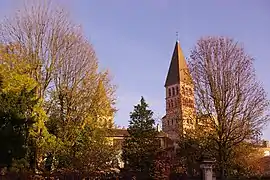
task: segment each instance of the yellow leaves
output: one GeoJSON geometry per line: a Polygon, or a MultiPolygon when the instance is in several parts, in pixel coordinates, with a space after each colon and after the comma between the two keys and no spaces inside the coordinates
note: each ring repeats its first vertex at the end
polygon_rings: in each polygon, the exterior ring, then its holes
{"type": "Polygon", "coordinates": [[[37,138],[38,136],[42,136],[48,132],[43,130],[47,130],[46,129],[44,122],[47,120],[47,116],[40,103],[38,103],[38,104],[34,106],[32,113],[33,118],[35,119],[35,123],[34,123],[32,128],[30,130],[30,136],[37,138]]]}
{"type": "Polygon", "coordinates": [[[23,59],[19,59],[19,56],[17,56],[13,54],[11,54],[0,52],[0,63],[1,61],[0,68],[0,74],[3,79],[2,89],[3,87],[3,92],[9,92],[7,91],[17,92],[19,93],[22,89],[31,90],[37,86],[37,84],[34,79],[30,77],[27,73],[30,69],[31,68],[29,64],[24,61],[23,59]]]}
{"type": "Polygon", "coordinates": [[[27,75],[19,75],[16,73],[13,72],[9,73],[9,76],[4,76],[3,89],[4,92],[10,91],[15,92],[19,92],[24,88],[28,90],[31,90],[36,87],[37,83],[31,78],[27,75]]]}
{"type": "MultiPolygon", "coordinates": [[[[37,89],[38,84],[31,76],[31,65],[24,59],[18,55],[13,53],[8,53],[0,50],[0,75],[3,81],[2,88],[2,92],[5,93],[11,92],[20,94],[24,90],[31,91],[37,89]]],[[[33,126],[29,130],[29,134],[30,138],[35,139],[37,147],[42,149],[46,148],[50,144],[55,143],[55,137],[49,134],[45,125],[47,119],[47,115],[43,108],[43,101],[41,98],[39,99],[35,96],[33,100],[38,100],[31,111],[31,117],[34,121],[33,126]]]]}
{"type": "MultiPolygon", "coordinates": [[[[115,110],[113,109],[114,99],[113,95],[114,95],[111,84],[107,78],[107,74],[105,72],[104,74],[100,74],[98,75],[98,79],[94,81],[96,86],[92,93],[85,97],[90,103],[90,105],[85,117],[83,120],[82,127],[84,127],[87,123],[91,126],[101,128],[101,127],[105,127],[109,128],[113,126],[113,120],[114,112],[115,110]]],[[[91,85],[93,86],[93,82],[91,85]]]]}
{"type": "Polygon", "coordinates": [[[32,127],[32,128],[29,129],[29,132],[30,138],[34,139],[36,147],[38,147],[39,151],[43,153],[49,152],[53,149],[54,151],[58,150],[56,149],[61,146],[61,141],[60,141],[53,135],[49,133],[45,125],[45,121],[46,122],[48,118],[47,115],[42,106],[43,102],[42,99],[39,99],[39,101],[34,107],[32,111],[32,116],[35,122],[32,127]]]}

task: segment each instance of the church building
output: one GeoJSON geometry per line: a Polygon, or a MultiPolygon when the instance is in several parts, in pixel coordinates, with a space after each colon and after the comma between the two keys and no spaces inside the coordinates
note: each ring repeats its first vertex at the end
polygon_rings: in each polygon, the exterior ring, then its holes
{"type": "Polygon", "coordinates": [[[167,133],[170,138],[175,141],[180,138],[178,137],[185,133],[185,129],[190,128],[194,128],[195,124],[194,120],[195,118],[194,86],[187,63],[184,56],[182,49],[181,49],[179,41],[176,41],[169,68],[166,79],[165,83],[166,99],[165,97],[166,105],[166,115],[162,119],[162,128],[163,132],[167,133]]]}
{"type": "MultiPolygon", "coordinates": [[[[179,41],[176,41],[171,60],[165,83],[165,89],[166,95],[165,99],[166,103],[166,115],[162,119],[162,131],[157,127],[159,133],[157,138],[160,140],[160,144],[161,148],[169,150],[170,152],[175,150],[177,142],[185,132],[186,129],[195,128],[195,123],[194,121],[195,117],[194,86],[191,77],[189,69],[181,48],[179,41]]],[[[127,129],[112,129],[112,133],[108,136],[113,139],[113,145],[121,147],[125,137],[129,136],[127,129]]],[[[119,152],[119,163],[120,167],[124,167],[120,157],[122,152],[119,152]]]]}
{"type": "MultiPolygon", "coordinates": [[[[162,120],[162,130],[157,126],[158,135],[157,137],[160,142],[160,147],[163,148],[168,156],[173,157],[175,154],[177,147],[177,141],[185,134],[187,129],[194,129],[196,125],[196,112],[195,107],[194,86],[190,72],[184,55],[180,45],[179,41],[176,41],[172,55],[164,86],[165,88],[166,113],[162,120]]],[[[111,129],[112,133],[108,136],[113,140],[113,146],[119,146],[120,150],[117,163],[120,168],[124,168],[124,164],[121,159],[121,155],[122,151],[121,149],[124,138],[129,137],[128,129],[111,129]]],[[[262,151],[262,163],[269,162],[270,152],[270,147],[269,143],[263,146],[258,146],[262,151]]],[[[203,121],[204,123],[207,122],[208,116],[206,115],[203,121]]],[[[270,168],[264,170],[270,174],[270,168]]],[[[199,126],[203,122],[198,122],[199,126]]]]}

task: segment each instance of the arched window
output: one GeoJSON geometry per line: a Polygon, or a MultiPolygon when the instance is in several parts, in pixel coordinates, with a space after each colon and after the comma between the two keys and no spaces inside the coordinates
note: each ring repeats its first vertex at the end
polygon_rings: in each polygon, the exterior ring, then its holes
{"type": "Polygon", "coordinates": [[[185,89],[182,85],[182,94],[185,95],[185,89]]]}
{"type": "Polygon", "coordinates": [[[179,92],[179,87],[177,85],[176,89],[176,93],[178,96],[179,92]]]}
{"type": "Polygon", "coordinates": [[[185,98],[183,98],[183,105],[186,106],[187,106],[187,99],[185,98]]]}
{"type": "Polygon", "coordinates": [[[170,98],[171,95],[171,89],[169,87],[168,92],[170,98]]]}
{"type": "Polygon", "coordinates": [[[173,125],[173,119],[171,119],[171,125],[173,125]]]}
{"type": "Polygon", "coordinates": [[[190,107],[193,108],[194,108],[193,100],[190,100],[190,107]]]}
{"type": "Polygon", "coordinates": [[[167,120],[168,127],[170,125],[169,122],[169,120],[167,120]]]}
{"type": "Polygon", "coordinates": [[[175,96],[175,89],[176,88],[172,87],[172,96],[175,96]]]}

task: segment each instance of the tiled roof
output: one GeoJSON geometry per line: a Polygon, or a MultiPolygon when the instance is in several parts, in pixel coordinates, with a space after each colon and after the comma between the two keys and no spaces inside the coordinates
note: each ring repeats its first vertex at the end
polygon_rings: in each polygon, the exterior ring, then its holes
{"type": "MultiPolygon", "coordinates": [[[[110,133],[109,137],[128,137],[129,135],[128,131],[126,130],[128,129],[111,129],[111,133],[110,133]]],[[[168,134],[164,133],[166,132],[161,131],[158,133],[158,137],[161,138],[169,137],[168,136],[168,134]]]]}

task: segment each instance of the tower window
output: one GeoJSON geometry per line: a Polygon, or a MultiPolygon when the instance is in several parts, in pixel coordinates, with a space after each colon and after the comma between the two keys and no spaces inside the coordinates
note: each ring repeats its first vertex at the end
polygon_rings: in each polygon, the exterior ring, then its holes
{"type": "Polygon", "coordinates": [[[170,88],[168,89],[169,97],[171,96],[171,89],[170,88]]]}
{"type": "Polygon", "coordinates": [[[173,120],[172,118],[171,123],[173,126],[173,120]]]}
{"type": "Polygon", "coordinates": [[[177,85],[176,89],[176,93],[178,96],[179,92],[179,87],[177,85]]]}
{"type": "Polygon", "coordinates": [[[175,96],[175,89],[176,88],[172,87],[172,95],[175,96]]]}
{"type": "Polygon", "coordinates": [[[185,96],[185,89],[186,88],[182,87],[182,92],[185,96]]]}
{"type": "Polygon", "coordinates": [[[170,125],[169,122],[169,120],[167,120],[168,126],[170,125]]]}

